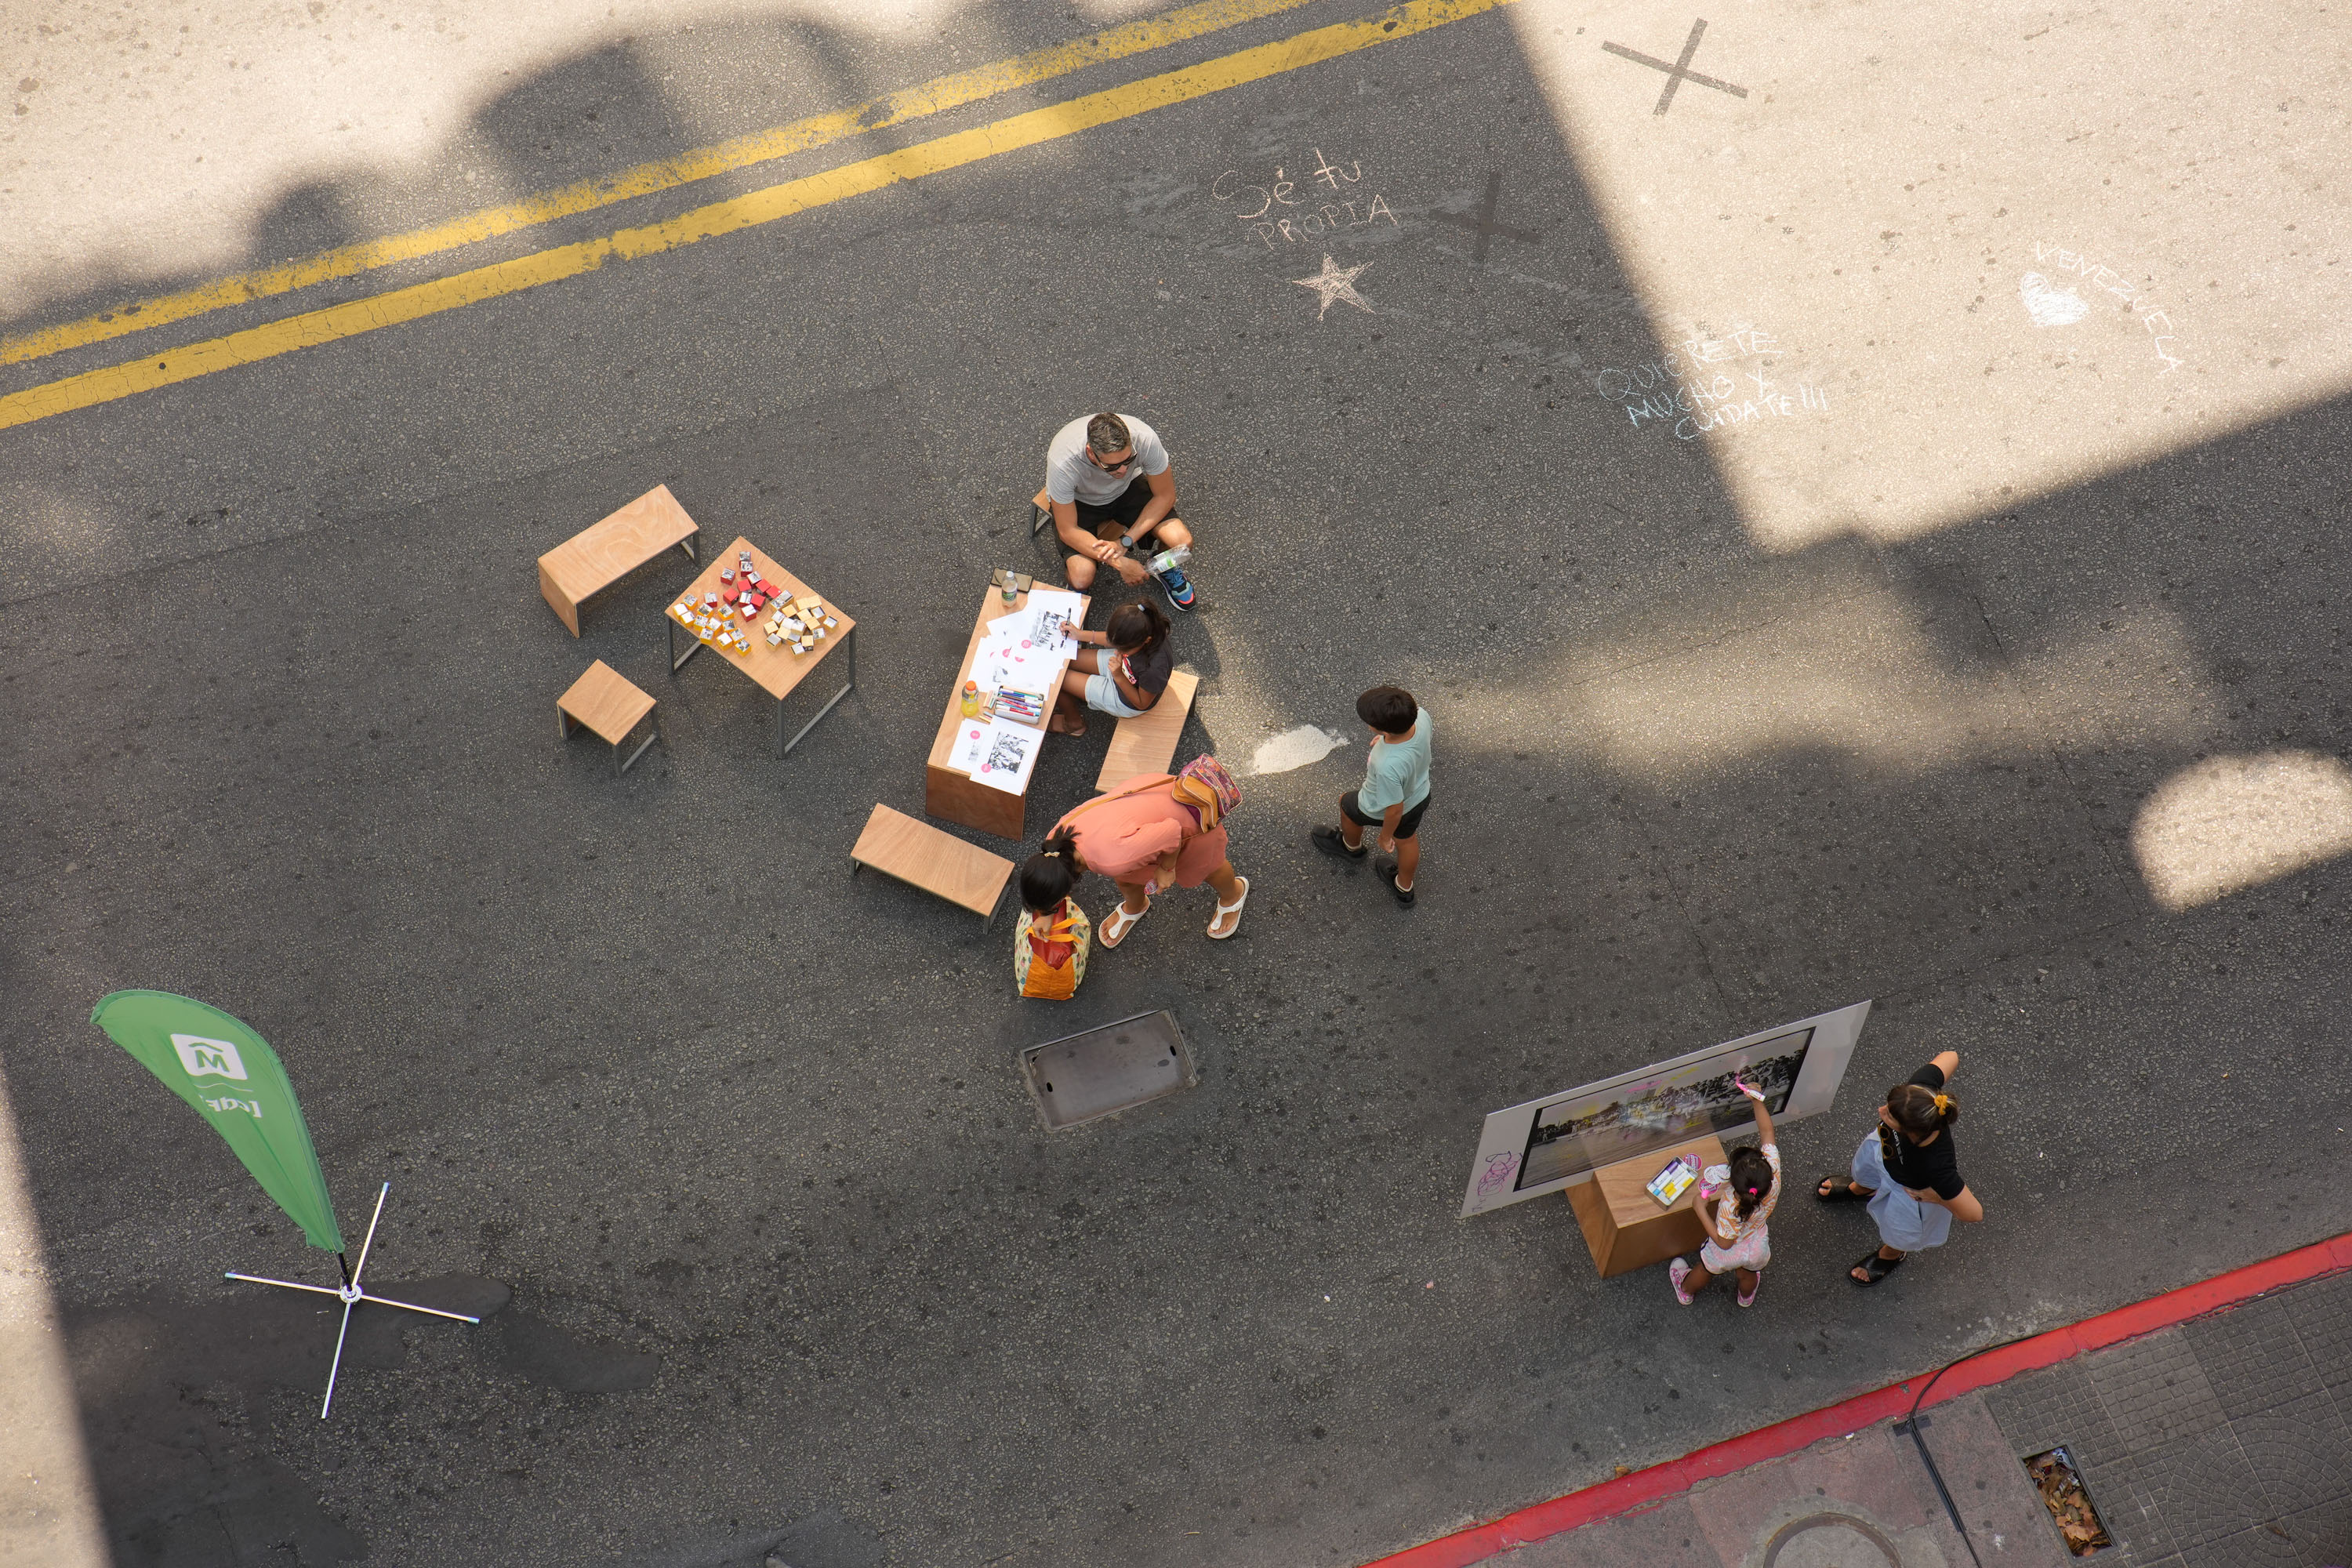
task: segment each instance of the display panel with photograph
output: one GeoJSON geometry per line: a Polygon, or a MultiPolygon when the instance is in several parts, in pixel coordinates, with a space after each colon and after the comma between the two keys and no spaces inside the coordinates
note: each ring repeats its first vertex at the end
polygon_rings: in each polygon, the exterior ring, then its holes
{"type": "Polygon", "coordinates": [[[1733,1082],[1742,1075],[1759,1089],[1777,1121],[1791,1121],[1829,1109],[1870,1009],[1866,1001],[1487,1115],[1462,1211],[1465,1216],[1585,1182],[1599,1168],[1647,1156],[1709,1132],[1728,1140],[1753,1127],[1752,1104],[1733,1082]]]}
{"type": "Polygon", "coordinates": [[[1781,1115],[1796,1085],[1814,1031],[1806,1027],[1741,1052],[1742,1064],[1713,1058],[1599,1092],[1575,1095],[1544,1105],[1533,1119],[1516,1184],[1519,1188],[1549,1183],[1657,1150],[1664,1150],[1708,1131],[1722,1133],[1752,1122],[1751,1103],[1733,1082],[1740,1075],[1765,1095],[1768,1110],[1781,1115]]]}

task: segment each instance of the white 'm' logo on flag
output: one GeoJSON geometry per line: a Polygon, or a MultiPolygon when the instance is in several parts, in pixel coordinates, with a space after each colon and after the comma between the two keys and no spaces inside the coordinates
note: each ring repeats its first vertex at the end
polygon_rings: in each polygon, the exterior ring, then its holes
{"type": "Polygon", "coordinates": [[[245,1081],[247,1076],[236,1047],[231,1042],[191,1035],[174,1033],[169,1037],[186,1071],[191,1077],[212,1076],[245,1081]]]}

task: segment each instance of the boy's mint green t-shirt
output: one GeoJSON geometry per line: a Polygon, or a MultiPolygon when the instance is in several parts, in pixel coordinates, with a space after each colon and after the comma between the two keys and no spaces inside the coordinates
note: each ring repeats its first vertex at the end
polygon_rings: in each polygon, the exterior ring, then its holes
{"type": "Polygon", "coordinates": [[[1430,795],[1432,723],[1426,708],[1419,712],[1411,738],[1398,742],[1377,737],[1370,746],[1366,776],[1358,796],[1358,805],[1366,814],[1376,816],[1399,804],[1408,812],[1422,804],[1430,795]]]}

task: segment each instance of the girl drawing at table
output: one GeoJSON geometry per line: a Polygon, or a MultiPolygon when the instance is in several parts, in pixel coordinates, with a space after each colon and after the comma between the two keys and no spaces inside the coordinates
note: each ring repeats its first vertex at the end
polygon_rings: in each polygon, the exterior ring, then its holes
{"type": "Polygon", "coordinates": [[[1770,1115],[1761,1092],[1737,1076],[1734,1083],[1754,1104],[1759,1146],[1743,1145],[1731,1152],[1728,1166],[1712,1166],[1702,1172],[1700,1193],[1696,1207],[1708,1237],[1699,1250],[1699,1266],[1694,1268],[1680,1258],[1670,1264],[1670,1278],[1677,1300],[1685,1306],[1719,1274],[1737,1270],[1739,1307],[1752,1306],[1770,1252],[1768,1221],[1780,1193],[1780,1162],[1770,1115]]]}
{"type": "Polygon", "coordinates": [[[1083,646],[1066,674],[1049,726],[1055,731],[1082,736],[1087,730],[1082,709],[1090,708],[1122,719],[1135,717],[1155,706],[1168,684],[1175,663],[1169,620],[1154,602],[1137,600],[1113,611],[1102,633],[1074,629],[1069,634],[1083,646]]]}

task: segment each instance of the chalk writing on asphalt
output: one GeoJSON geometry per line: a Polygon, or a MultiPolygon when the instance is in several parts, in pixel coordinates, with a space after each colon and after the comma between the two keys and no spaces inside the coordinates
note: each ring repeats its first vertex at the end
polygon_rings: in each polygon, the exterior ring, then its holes
{"type": "Polygon", "coordinates": [[[1676,438],[1690,439],[1715,429],[1828,411],[1831,400],[1827,388],[1777,374],[1774,356],[1785,356],[1786,347],[1770,333],[1750,326],[1717,337],[1699,335],[1682,340],[1655,359],[1601,370],[1593,378],[1598,394],[1622,407],[1634,429],[1654,422],[1669,426],[1676,438]]]}
{"type": "Polygon", "coordinates": [[[1372,227],[1381,221],[1402,227],[1382,193],[1365,194],[1361,187],[1365,176],[1360,161],[1337,162],[1316,147],[1313,168],[1296,179],[1278,167],[1262,183],[1245,180],[1241,171],[1227,170],[1212,185],[1212,198],[1229,206],[1229,215],[1272,249],[1312,241],[1351,229],[1372,227]]]}
{"type": "Polygon", "coordinates": [[[2132,284],[2123,271],[2094,261],[2088,255],[2037,240],[2033,247],[2037,264],[2052,264],[2057,273],[2079,276],[2095,288],[2121,300],[2125,308],[2137,317],[2153,340],[2154,350],[2165,367],[2158,374],[2168,374],[2185,363],[2166,346],[2178,341],[2171,320],[2164,310],[2152,308],[2152,299],[2132,284]]]}

